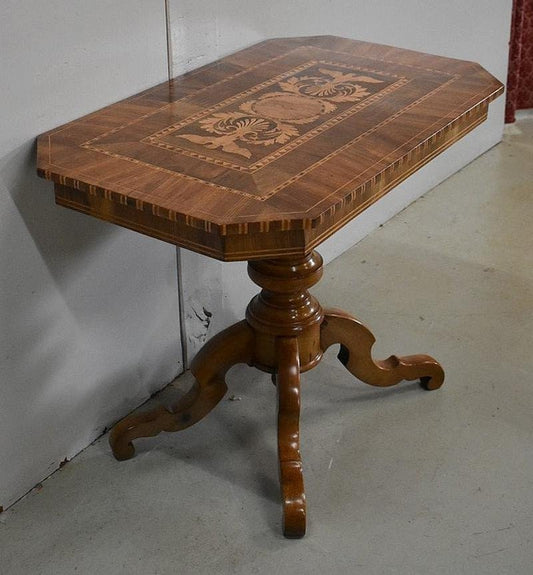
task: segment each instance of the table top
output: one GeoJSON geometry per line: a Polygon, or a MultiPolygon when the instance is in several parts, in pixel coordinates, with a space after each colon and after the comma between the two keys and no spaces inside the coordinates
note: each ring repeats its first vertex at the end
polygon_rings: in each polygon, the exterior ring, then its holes
{"type": "Polygon", "coordinates": [[[503,92],[503,85],[476,63],[445,58],[381,45],[328,36],[268,40],[107,107],[38,137],[38,174],[54,182],[57,203],[222,260],[239,260],[304,255],[487,117],[488,103],[503,92]]]}

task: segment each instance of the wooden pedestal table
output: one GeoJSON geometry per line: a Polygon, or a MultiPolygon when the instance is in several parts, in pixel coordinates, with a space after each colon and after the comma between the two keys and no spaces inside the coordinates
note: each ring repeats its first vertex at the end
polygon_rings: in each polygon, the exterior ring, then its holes
{"type": "Polygon", "coordinates": [[[356,378],[375,386],[391,386],[402,380],[419,380],[426,389],[438,389],[444,380],[442,367],[426,354],[373,360],[370,352],[375,338],[365,326],[344,311],[324,309],[307,290],[322,277],[322,259],[315,249],[321,242],[486,118],[489,102],[504,91],[501,84],[477,64],[346,39],[325,36],[266,41],[122,101],[40,136],[38,143],[38,174],[55,182],[55,198],[59,204],[224,261],[247,260],[249,277],[263,289],[247,307],[246,319],[213,337],[197,355],[190,367],[196,383],[172,410],[161,407],[151,412],[125,417],[111,432],[111,447],[118,460],[134,456],[133,439],[184,429],[202,419],[226,394],[225,372],[236,363],[246,363],[272,374],[278,391],[278,447],[285,536],[300,537],[305,533],[306,509],[299,444],[300,374],[318,364],[326,348],[340,343],[339,359],[356,378]]]}

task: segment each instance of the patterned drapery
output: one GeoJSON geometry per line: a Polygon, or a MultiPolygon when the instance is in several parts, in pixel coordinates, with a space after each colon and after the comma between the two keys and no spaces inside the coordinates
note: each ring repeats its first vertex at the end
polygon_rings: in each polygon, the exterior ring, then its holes
{"type": "Polygon", "coordinates": [[[518,109],[533,108],[533,0],[513,0],[513,8],[508,77],[507,82],[507,93],[505,121],[509,123],[515,121],[515,111],[518,109]]]}

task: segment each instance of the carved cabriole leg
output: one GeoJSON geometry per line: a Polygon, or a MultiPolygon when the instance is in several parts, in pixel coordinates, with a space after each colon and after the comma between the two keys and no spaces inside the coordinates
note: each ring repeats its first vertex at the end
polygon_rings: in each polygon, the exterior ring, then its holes
{"type": "Polygon", "coordinates": [[[321,346],[323,351],[335,343],[341,343],[341,348],[338,357],[351,373],[362,381],[371,385],[383,387],[394,385],[403,380],[413,380],[420,379],[421,386],[429,390],[437,389],[442,385],[444,378],[444,372],[439,363],[431,357],[426,355],[417,355],[398,357],[393,355],[384,360],[372,360],[371,349],[375,341],[373,334],[362,324],[357,320],[343,311],[330,309],[325,311],[324,320],[321,327],[321,346]]]}
{"type": "Polygon", "coordinates": [[[297,538],[304,536],[306,529],[306,506],[300,450],[299,428],[300,406],[300,376],[298,342],[297,338],[285,338],[281,337],[276,339],[276,351],[278,367],[274,377],[277,385],[278,405],[278,442],[279,472],[283,510],[283,532],[286,537],[297,538]]]}
{"type": "Polygon", "coordinates": [[[322,258],[315,251],[305,257],[291,260],[286,259],[249,262],[248,272],[252,280],[264,289],[251,301],[245,316],[255,332],[255,341],[253,365],[272,374],[278,393],[278,445],[280,480],[283,510],[283,532],[286,537],[296,538],[304,536],[306,527],[306,508],[302,469],[299,446],[300,386],[300,373],[314,367],[322,357],[320,342],[320,325],[323,319],[323,311],[319,303],[307,290],[319,280],[322,274],[322,258]]]}
{"type": "Polygon", "coordinates": [[[189,392],[178,401],[171,411],[161,406],[149,412],[129,416],[120,421],[113,429],[110,435],[110,443],[114,456],[120,460],[130,459],[136,452],[131,441],[137,438],[154,436],[163,431],[171,432],[187,428],[202,419],[217,405],[227,390],[224,377],[229,368],[238,363],[251,363],[255,336],[246,321],[241,321],[220,333],[207,342],[191,363],[191,371],[195,378],[195,383],[189,392]]]}

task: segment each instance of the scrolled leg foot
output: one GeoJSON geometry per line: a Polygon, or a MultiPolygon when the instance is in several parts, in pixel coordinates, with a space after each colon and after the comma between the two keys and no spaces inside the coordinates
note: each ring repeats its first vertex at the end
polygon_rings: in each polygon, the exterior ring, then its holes
{"type": "Polygon", "coordinates": [[[306,506],[300,450],[299,428],[300,406],[300,370],[297,338],[281,337],[276,340],[276,351],[278,366],[275,376],[278,395],[278,450],[283,512],[283,534],[289,538],[299,538],[305,536],[306,526],[306,506]]]}
{"type": "Polygon", "coordinates": [[[135,451],[132,441],[137,438],[155,436],[164,431],[170,432],[182,430],[203,419],[222,399],[227,390],[224,377],[229,368],[238,363],[251,363],[253,349],[253,332],[244,320],[234,325],[215,336],[205,345],[192,362],[191,371],[195,378],[195,383],[187,394],[181,398],[171,410],[161,406],[149,412],[128,416],[115,425],[110,435],[110,445],[116,459],[123,460],[133,457],[135,451]]]}
{"type": "Polygon", "coordinates": [[[392,356],[384,360],[372,360],[371,349],[375,341],[373,334],[361,323],[350,315],[338,310],[326,310],[324,320],[321,327],[321,346],[323,351],[335,343],[340,343],[341,347],[338,356],[340,360],[352,374],[362,381],[371,385],[383,387],[395,385],[403,380],[414,380],[419,379],[423,388],[429,390],[439,389],[444,381],[444,371],[438,362],[428,355],[392,356]]]}

